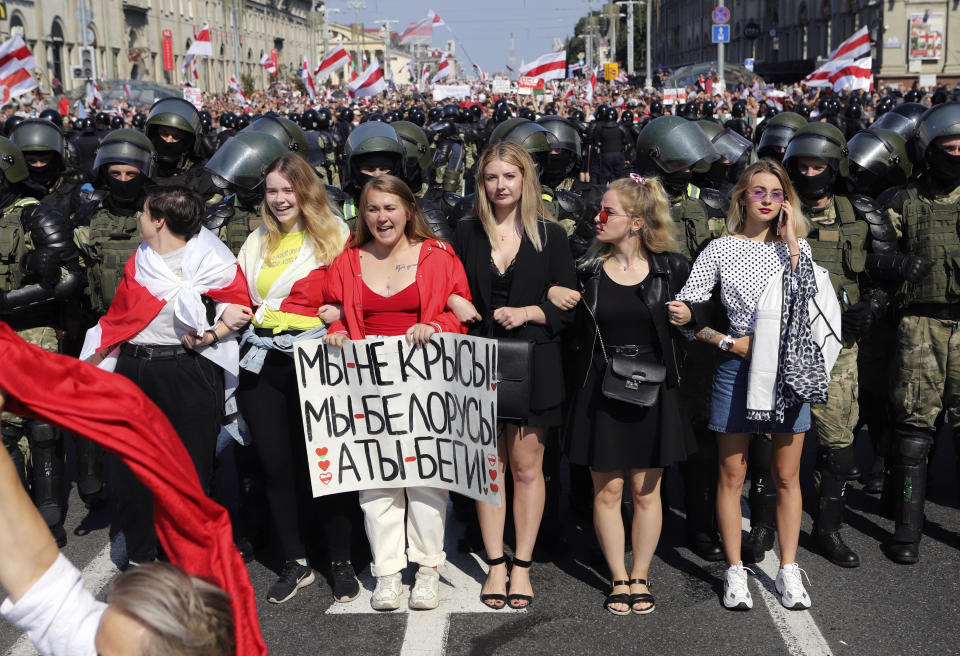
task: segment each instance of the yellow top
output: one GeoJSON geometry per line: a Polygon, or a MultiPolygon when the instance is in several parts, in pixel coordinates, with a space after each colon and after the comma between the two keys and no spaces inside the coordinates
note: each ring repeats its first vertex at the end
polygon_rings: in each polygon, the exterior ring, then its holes
{"type": "MultiPolygon", "coordinates": [[[[259,272],[256,281],[257,291],[261,298],[266,298],[270,289],[283,272],[295,261],[303,244],[304,236],[304,231],[283,234],[279,242],[272,252],[269,263],[264,263],[259,272]]],[[[268,309],[265,312],[263,321],[257,324],[261,328],[272,329],[275,334],[288,330],[307,330],[321,326],[323,322],[318,316],[310,317],[282,311],[268,309]]]]}

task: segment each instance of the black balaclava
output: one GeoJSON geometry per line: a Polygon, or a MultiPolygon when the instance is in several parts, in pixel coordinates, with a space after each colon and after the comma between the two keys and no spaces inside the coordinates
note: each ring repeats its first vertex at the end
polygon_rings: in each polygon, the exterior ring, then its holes
{"type": "Polygon", "coordinates": [[[932,145],[927,152],[927,161],[929,165],[929,172],[931,176],[939,186],[946,191],[950,191],[960,184],[960,155],[951,155],[936,145],[932,145]]]}
{"type": "Polygon", "coordinates": [[[49,191],[50,188],[62,171],[62,162],[60,157],[53,157],[50,162],[43,166],[33,166],[28,164],[27,168],[30,181],[36,185],[40,186],[49,191]]]}
{"type": "Polygon", "coordinates": [[[807,203],[812,203],[831,193],[837,176],[837,171],[829,162],[824,171],[815,176],[806,176],[799,172],[793,159],[787,168],[789,176],[801,200],[807,203]]]}
{"type": "Polygon", "coordinates": [[[365,184],[374,177],[361,172],[362,168],[373,169],[388,169],[390,174],[399,176],[398,163],[396,155],[382,152],[376,152],[358,156],[354,158],[351,166],[353,177],[353,182],[357,190],[358,194],[365,184]]]}
{"type": "Polygon", "coordinates": [[[162,175],[166,176],[175,173],[180,166],[184,156],[188,155],[193,145],[193,138],[188,135],[179,141],[175,142],[168,142],[157,136],[150,139],[154,145],[157,153],[157,163],[162,175]]]}
{"type": "Polygon", "coordinates": [[[143,189],[149,180],[139,171],[136,176],[126,181],[121,181],[107,174],[105,182],[110,192],[109,203],[111,207],[121,213],[126,214],[138,211],[142,208],[144,199],[143,189]]]}
{"type": "Polygon", "coordinates": [[[552,153],[547,156],[541,172],[541,178],[543,183],[552,188],[562,183],[569,175],[573,168],[573,153],[566,151],[562,151],[556,154],[552,153]]]}
{"type": "Polygon", "coordinates": [[[670,173],[665,173],[660,177],[664,187],[672,197],[677,197],[682,195],[686,190],[692,178],[692,170],[682,170],[670,173]]]}
{"type": "Polygon", "coordinates": [[[233,187],[235,193],[239,204],[243,208],[247,210],[255,210],[263,203],[264,197],[264,185],[262,184],[253,190],[248,190],[237,187],[233,187]]]}

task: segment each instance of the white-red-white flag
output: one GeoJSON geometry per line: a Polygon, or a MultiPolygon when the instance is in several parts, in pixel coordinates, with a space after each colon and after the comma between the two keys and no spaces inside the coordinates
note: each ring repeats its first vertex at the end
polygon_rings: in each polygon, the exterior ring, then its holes
{"type": "Polygon", "coordinates": [[[597,71],[595,67],[592,71],[587,87],[586,97],[586,101],[589,105],[593,103],[593,99],[597,78],[597,71]]]}
{"type": "Polygon", "coordinates": [[[211,35],[208,23],[205,23],[186,53],[188,55],[213,57],[211,35]]]}
{"type": "Polygon", "coordinates": [[[269,74],[274,76],[277,75],[278,70],[275,58],[271,54],[267,53],[261,58],[260,63],[266,70],[269,74]]]}
{"type": "Polygon", "coordinates": [[[421,72],[419,85],[421,90],[426,90],[429,83],[429,68],[427,64],[424,64],[421,72]]]}
{"type": "Polygon", "coordinates": [[[850,37],[844,41],[833,51],[829,55],[829,60],[840,59],[854,59],[869,54],[870,50],[870,40],[868,27],[864,26],[850,37]]]}
{"type": "Polygon", "coordinates": [[[473,68],[477,71],[478,79],[484,81],[488,79],[487,75],[477,64],[473,64],[473,68]]]}
{"type": "Polygon", "coordinates": [[[543,55],[532,62],[521,67],[520,76],[535,77],[546,80],[555,79],[564,79],[566,76],[566,51],[553,52],[543,55]]]}
{"type": "Polygon", "coordinates": [[[431,84],[437,84],[441,80],[449,76],[452,72],[452,68],[449,59],[444,59],[439,65],[437,70],[431,78],[431,84]]]}
{"type": "Polygon", "coordinates": [[[434,27],[446,26],[446,24],[431,8],[428,12],[428,17],[434,27]]]}
{"type": "Polygon", "coordinates": [[[832,87],[833,85],[831,78],[835,71],[842,67],[851,60],[831,60],[826,63],[809,74],[800,82],[804,85],[814,87],[832,87]]]}
{"type": "Polygon", "coordinates": [[[309,65],[307,57],[304,56],[301,73],[302,81],[312,101],[316,98],[316,88],[314,84],[314,81],[309,69],[309,65]]]}
{"type": "Polygon", "coordinates": [[[101,106],[103,102],[102,94],[96,80],[91,80],[87,82],[85,101],[92,106],[94,105],[101,106]]]}
{"type": "Polygon", "coordinates": [[[387,86],[379,63],[375,55],[372,61],[368,67],[358,76],[347,85],[347,90],[351,97],[355,98],[362,97],[373,96],[385,90],[387,86]]]}
{"type": "Polygon", "coordinates": [[[399,45],[430,45],[433,34],[433,19],[429,17],[416,22],[411,22],[403,32],[399,35],[399,45]]]}
{"type": "Polygon", "coordinates": [[[830,79],[834,91],[849,90],[860,90],[869,91],[873,88],[872,73],[872,58],[868,56],[857,60],[844,60],[844,64],[833,72],[830,79]]]}
{"type": "Polygon", "coordinates": [[[314,72],[314,77],[321,81],[349,63],[352,59],[345,47],[341,46],[330,51],[323,59],[317,68],[314,72]]]}
{"type": "Polygon", "coordinates": [[[129,101],[131,94],[131,89],[129,84],[124,84],[123,87],[125,100],[129,101]]]}
{"type": "Polygon", "coordinates": [[[6,103],[11,99],[36,88],[38,84],[30,72],[37,67],[37,63],[29,49],[20,35],[15,35],[0,45],[0,101],[6,103]]]}

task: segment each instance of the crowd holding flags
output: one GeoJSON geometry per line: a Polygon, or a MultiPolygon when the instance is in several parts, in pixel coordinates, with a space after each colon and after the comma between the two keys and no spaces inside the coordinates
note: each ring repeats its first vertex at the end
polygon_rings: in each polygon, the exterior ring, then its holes
{"type": "Polygon", "coordinates": [[[355,79],[350,82],[347,86],[347,91],[352,98],[356,98],[376,95],[387,88],[379,62],[375,56],[369,66],[355,79]]]}

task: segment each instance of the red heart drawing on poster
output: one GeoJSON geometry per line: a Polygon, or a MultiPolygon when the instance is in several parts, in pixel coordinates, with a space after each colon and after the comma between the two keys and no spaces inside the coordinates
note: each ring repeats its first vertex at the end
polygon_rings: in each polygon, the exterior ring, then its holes
{"type": "Polygon", "coordinates": [[[327,486],[332,479],[332,473],[328,472],[324,472],[319,475],[319,480],[327,486]]]}
{"type": "Polygon", "coordinates": [[[327,460],[323,460],[318,462],[318,466],[325,471],[327,470],[331,462],[327,460]]]}
{"type": "Polygon", "coordinates": [[[496,465],[497,459],[496,455],[490,453],[487,457],[488,462],[489,462],[491,467],[495,467],[496,465]]]}
{"type": "Polygon", "coordinates": [[[484,487],[486,488],[483,488],[484,494],[487,494],[488,492],[488,488],[484,487]]]}
{"type": "Polygon", "coordinates": [[[491,390],[496,390],[497,386],[497,384],[496,383],[492,383],[491,386],[491,390]]]}
{"type": "Polygon", "coordinates": [[[497,476],[498,473],[496,469],[489,469],[488,472],[492,480],[496,480],[497,476]]]}
{"type": "Polygon", "coordinates": [[[490,490],[495,494],[497,493],[499,488],[498,487],[496,484],[491,484],[490,486],[490,490]]]}
{"type": "Polygon", "coordinates": [[[352,362],[348,362],[346,366],[349,368],[355,368],[356,366],[356,364],[352,362]]]}
{"type": "Polygon", "coordinates": [[[327,447],[324,447],[316,449],[316,454],[321,457],[325,456],[328,452],[328,448],[327,447]]]}

